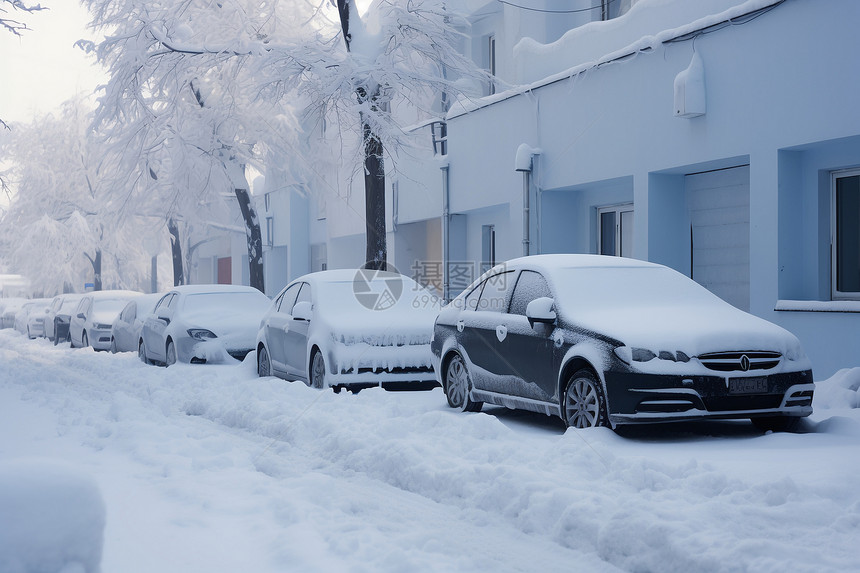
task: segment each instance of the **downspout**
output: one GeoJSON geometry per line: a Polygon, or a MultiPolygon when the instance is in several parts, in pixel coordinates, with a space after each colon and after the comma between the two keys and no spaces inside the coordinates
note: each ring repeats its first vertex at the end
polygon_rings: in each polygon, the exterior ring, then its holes
{"type": "Polygon", "coordinates": [[[442,230],[443,278],[443,290],[442,295],[444,302],[450,301],[450,274],[449,270],[450,252],[450,245],[449,228],[450,224],[449,169],[449,165],[441,166],[442,176],[442,230]]]}
{"type": "Polygon", "coordinates": [[[531,171],[527,171],[523,170],[523,237],[522,241],[523,245],[523,255],[527,257],[530,253],[530,181],[531,171]]]}

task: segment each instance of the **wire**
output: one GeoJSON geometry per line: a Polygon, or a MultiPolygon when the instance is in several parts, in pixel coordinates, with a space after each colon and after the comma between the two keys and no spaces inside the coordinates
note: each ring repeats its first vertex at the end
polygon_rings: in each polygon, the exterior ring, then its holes
{"type": "Polygon", "coordinates": [[[565,14],[576,13],[581,13],[599,9],[603,9],[614,3],[618,2],[618,0],[610,0],[603,2],[599,5],[588,8],[564,10],[555,10],[541,9],[518,5],[508,0],[496,0],[499,2],[506,5],[524,10],[543,13],[561,13],[565,14]]]}

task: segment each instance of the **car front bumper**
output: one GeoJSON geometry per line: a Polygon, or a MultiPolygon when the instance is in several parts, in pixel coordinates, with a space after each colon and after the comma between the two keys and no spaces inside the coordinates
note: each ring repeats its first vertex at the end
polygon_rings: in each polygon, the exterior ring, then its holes
{"type": "Polygon", "coordinates": [[[713,418],[729,419],[774,416],[804,417],[811,414],[814,386],[811,370],[756,376],[692,376],[607,372],[606,377],[607,398],[610,421],[615,424],[645,423],[713,418]],[[766,379],[766,388],[758,392],[734,393],[730,391],[730,378],[766,379]]]}

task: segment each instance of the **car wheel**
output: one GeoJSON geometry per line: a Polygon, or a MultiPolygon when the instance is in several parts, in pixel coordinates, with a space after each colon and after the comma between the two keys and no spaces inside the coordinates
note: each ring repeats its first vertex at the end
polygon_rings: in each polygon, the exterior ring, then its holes
{"type": "Polygon", "coordinates": [[[174,342],[172,340],[168,340],[166,350],[166,366],[171,366],[177,362],[177,358],[175,346],[174,342]]]}
{"type": "Polygon", "coordinates": [[[469,395],[472,386],[470,378],[465,362],[461,356],[458,354],[451,358],[445,372],[445,392],[449,406],[460,409],[465,412],[477,412],[481,410],[484,402],[473,401],[469,395]]]}
{"type": "Polygon", "coordinates": [[[580,369],[569,380],[564,395],[562,407],[563,419],[567,427],[582,428],[588,428],[608,425],[606,409],[606,402],[600,382],[590,370],[580,369]]]}
{"type": "Polygon", "coordinates": [[[269,357],[267,350],[265,346],[261,346],[259,350],[257,363],[258,377],[264,377],[271,376],[271,365],[269,357]]]}
{"type": "Polygon", "coordinates": [[[82,347],[85,348],[89,346],[88,341],[88,337],[86,332],[85,330],[82,334],[82,347]]]}
{"type": "Polygon", "coordinates": [[[110,347],[110,352],[115,355],[118,351],[116,343],[114,338],[112,336],[111,338],[110,347]]]}
{"type": "Polygon", "coordinates": [[[314,388],[321,389],[325,387],[325,362],[322,354],[319,350],[315,350],[311,359],[311,365],[309,378],[310,386],[314,388]]]}
{"type": "Polygon", "coordinates": [[[751,418],[751,421],[755,427],[764,432],[770,431],[779,432],[793,432],[797,431],[800,425],[801,417],[776,416],[770,417],[759,417],[751,418]]]}

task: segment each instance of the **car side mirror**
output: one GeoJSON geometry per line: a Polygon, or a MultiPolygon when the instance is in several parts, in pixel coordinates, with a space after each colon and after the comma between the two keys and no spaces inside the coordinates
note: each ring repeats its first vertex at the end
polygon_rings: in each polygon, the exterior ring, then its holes
{"type": "Polygon", "coordinates": [[[554,310],[554,300],[549,297],[540,297],[530,302],[527,306],[526,311],[526,315],[529,321],[530,326],[534,327],[534,323],[554,324],[557,318],[556,312],[554,310]]]}
{"type": "Polygon", "coordinates": [[[85,313],[79,313],[75,316],[80,319],[84,319],[86,318],[84,314],[85,313]]]}
{"type": "Polygon", "coordinates": [[[292,312],[293,320],[297,320],[310,321],[312,317],[312,304],[307,301],[303,301],[295,304],[292,312]]]}

